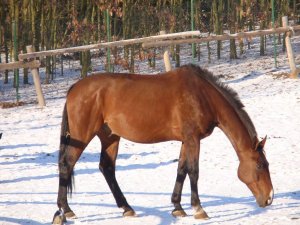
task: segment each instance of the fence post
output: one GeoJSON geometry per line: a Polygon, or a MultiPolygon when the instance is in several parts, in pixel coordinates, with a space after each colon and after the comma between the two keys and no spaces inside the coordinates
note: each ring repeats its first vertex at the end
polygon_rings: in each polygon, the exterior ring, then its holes
{"type": "MultiPolygon", "coordinates": [[[[106,24],[107,38],[107,42],[111,42],[111,32],[110,15],[108,8],[105,12],[106,20],[106,24]]],[[[112,72],[111,59],[111,49],[109,46],[107,49],[107,62],[108,72],[112,72]]]]}
{"type": "MultiPolygon", "coordinates": [[[[164,48],[164,53],[163,55],[165,67],[166,72],[170,71],[171,69],[172,71],[172,67],[170,61],[169,52],[167,47],[164,48]]],[[[162,30],[158,33],[161,35],[165,35],[166,33],[166,31],[164,30],[162,30]]]]}
{"type": "MultiPolygon", "coordinates": [[[[15,20],[13,20],[12,22],[12,26],[13,44],[13,50],[14,60],[15,62],[18,61],[18,43],[17,30],[17,26],[15,20]]],[[[19,91],[19,69],[14,69],[14,83],[16,90],[16,99],[18,103],[20,98],[19,91]]]]}
{"type": "MultiPolygon", "coordinates": [[[[31,72],[33,76],[33,79],[35,87],[38,100],[38,103],[40,107],[44,107],[46,105],[45,102],[44,97],[43,95],[41,86],[39,73],[37,68],[31,68],[31,72]]],[[[26,46],[27,53],[29,53],[33,52],[32,45],[28,45],[30,46],[26,46]]]]}
{"type": "MultiPolygon", "coordinates": [[[[194,14],[195,14],[194,9],[194,0],[191,0],[191,30],[194,31],[195,29],[195,23],[194,19],[195,21],[194,14]]],[[[195,43],[192,43],[192,59],[194,64],[194,61],[196,53],[196,48],[194,47],[196,47],[195,43]]]]}
{"type": "MultiPolygon", "coordinates": [[[[290,78],[297,78],[298,76],[298,71],[296,67],[294,55],[293,50],[291,44],[291,40],[290,38],[291,34],[289,30],[286,35],[285,41],[287,53],[290,66],[291,70],[290,78]]],[[[288,18],[289,17],[285,16],[283,18],[282,16],[282,21],[283,27],[288,27],[288,18]]]]}
{"type": "Polygon", "coordinates": [[[170,61],[169,53],[167,49],[165,49],[164,54],[164,58],[165,68],[166,72],[170,71],[172,69],[170,61]]]}
{"type": "MultiPolygon", "coordinates": [[[[273,40],[274,56],[274,63],[276,69],[277,67],[277,47],[276,38],[276,34],[273,34],[273,40]]],[[[271,0],[272,8],[272,27],[274,30],[275,26],[275,5],[274,0],[271,0]]]]}

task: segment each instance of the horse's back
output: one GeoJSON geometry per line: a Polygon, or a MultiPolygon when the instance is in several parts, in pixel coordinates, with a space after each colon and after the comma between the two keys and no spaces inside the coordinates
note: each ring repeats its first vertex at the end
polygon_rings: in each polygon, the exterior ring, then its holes
{"type": "Polygon", "coordinates": [[[80,81],[73,86],[68,95],[67,100],[68,106],[76,109],[73,111],[74,117],[82,116],[82,119],[77,119],[77,121],[86,121],[86,117],[93,123],[98,125],[105,124],[108,126],[112,133],[130,140],[138,142],[156,142],[179,138],[176,130],[178,126],[177,104],[179,91],[178,83],[172,74],[160,75],[144,75],[122,74],[102,74],[100,75],[93,75],[80,81]],[[80,110],[79,116],[74,114],[80,110]]]}
{"type": "Polygon", "coordinates": [[[198,78],[189,74],[186,71],[177,70],[159,75],[110,74],[100,74],[90,76],[76,83],[70,91],[67,98],[67,104],[68,108],[72,108],[73,117],[82,117],[75,120],[78,121],[88,121],[93,132],[97,132],[104,123],[114,135],[115,134],[135,142],[149,143],[170,140],[183,140],[183,136],[198,129],[203,124],[205,132],[210,122],[211,117],[208,106],[199,102],[200,93],[195,85],[198,78]]]}

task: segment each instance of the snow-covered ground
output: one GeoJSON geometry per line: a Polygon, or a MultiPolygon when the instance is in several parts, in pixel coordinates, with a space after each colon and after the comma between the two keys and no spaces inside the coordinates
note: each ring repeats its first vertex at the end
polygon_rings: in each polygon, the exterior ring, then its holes
{"type": "MultiPolygon", "coordinates": [[[[211,219],[204,221],[198,221],[193,218],[193,212],[190,206],[190,190],[188,178],[185,183],[182,200],[182,204],[189,216],[178,219],[173,218],[170,213],[173,208],[170,200],[175,180],[180,143],[170,142],[148,145],[137,144],[125,140],[121,141],[117,165],[117,179],[129,203],[136,211],[139,217],[131,218],[122,218],[122,210],[118,209],[103,176],[98,169],[100,142],[96,138],[91,142],[83,154],[75,169],[76,190],[69,202],[71,207],[78,216],[78,220],[69,220],[68,224],[138,225],[231,224],[300,224],[300,146],[299,142],[300,128],[300,79],[288,79],[286,76],[289,70],[285,54],[281,52],[278,58],[279,68],[273,69],[273,56],[258,57],[247,53],[239,60],[229,61],[225,59],[204,65],[225,81],[230,86],[237,91],[255,125],[260,138],[269,135],[265,147],[275,193],[273,204],[263,209],[258,207],[250,191],[237,177],[238,160],[234,150],[226,137],[220,130],[216,129],[213,134],[201,142],[199,190],[202,204],[211,219]]],[[[33,104],[7,109],[0,109],[0,133],[4,132],[0,143],[0,224],[50,224],[53,215],[57,208],[56,203],[58,184],[57,160],[60,135],[60,125],[65,93],[71,83],[75,81],[74,77],[60,81],[57,79],[55,85],[43,86],[46,97],[47,106],[42,109],[33,104]]],[[[296,56],[296,62],[300,65],[300,36],[293,39],[296,56]]],[[[26,86],[26,93],[34,93],[32,86],[26,86]]],[[[162,62],[158,62],[158,70],[163,70],[162,62]]],[[[143,73],[149,72],[145,66],[143,73]]]]}

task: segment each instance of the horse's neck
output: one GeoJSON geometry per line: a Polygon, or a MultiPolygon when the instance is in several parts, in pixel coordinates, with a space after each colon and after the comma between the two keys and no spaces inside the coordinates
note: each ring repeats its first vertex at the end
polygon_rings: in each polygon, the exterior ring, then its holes
{"type": "MultiPolygon", "coordinates": [[[[250,132],[249,131],[249,127],[248,121],[245,121],[233,107],[228,107],[228,105],[224,107],[217,107],[218,119],[218,126],[226,135],[229,139],[237,153],[237,154],[240,160],[242,156],[243,156],[245,152],[250,150],[253,149],[255,143],[257,138],[256,137],[256,133],[250,132]]],[[[252,122],[250,121],[249,121],[250,124],[252,122]]],[[[227,104],[229,103],[224,103],[227,104]]]]}

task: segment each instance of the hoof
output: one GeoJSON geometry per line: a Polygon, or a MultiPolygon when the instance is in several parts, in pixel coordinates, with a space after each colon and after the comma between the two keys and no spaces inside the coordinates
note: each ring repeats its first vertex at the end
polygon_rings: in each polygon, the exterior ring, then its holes
{"type": "Polygon", "coordinates": [[[200,210],[199,208],[199,210],[195,212],[194,217],[196,219],[200,219],[205,220],[209,219],[209,218],[206,212],[201,208],[200,210]]]}
{"type": "Polygon", "coordinates": [[[65,217],[69,219],[77,219],[77,217],[74,213],[73,211],[69,211],[69,212],[64,213],[65,217]]]}
{"type": "Polygon", "coordinates": [[[66,218],[63,212],[63,211],[58,210],[54,215],[52,223],[54,225],[63,225],[64,223],[65,221],[66,223],[66,218]]]}
{"type": "Polygon", "coordinates": [[[187,216],[187,215],[183,209],[177,210],[179,209],[175,209],[172,211],[172,215],[175,217],[183,217],[187,216]]]}
{"type": "Polygon", "coordinates": [[[137,216],[134,210],[126,210],[128,211],[124,211],[123,216],[124,217],[136,217],[137,216]]]}
{"type": "Polygon", "coordinates": [[[52,225],[63,225],[64,222],[63,219],[58,216],[57,216],[53,218],[52,225]]]}
{"type": "Polygon", "coordinates": [[[137,216],[134,210],[129,206],[122,206],[124,207],[120,207],[124,210],[123,215],[123,217],[136,217],[137,216]]]}

